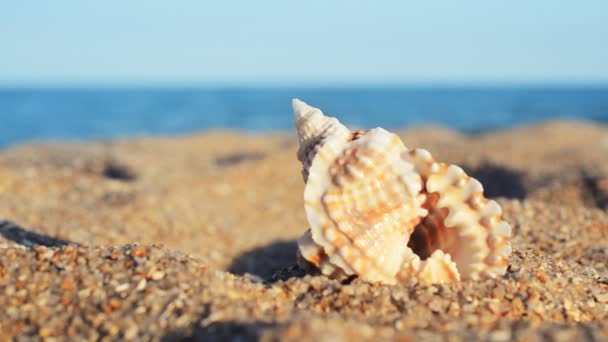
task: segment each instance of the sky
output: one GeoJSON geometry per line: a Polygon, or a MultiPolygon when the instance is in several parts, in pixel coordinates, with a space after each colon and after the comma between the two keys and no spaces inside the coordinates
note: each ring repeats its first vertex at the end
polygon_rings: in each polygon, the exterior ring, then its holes
{"type": "Polygon", "coordinates": [[[43,1],[0,1],[0,84],[149,83],[167,84],[322,83],[511,82],[608,82],[608,0],[573,1],[529,0],[494,1],[480,0],[442,1],[357,1],[323,0],[301,1],[272,0],[252,1],[157,1],[153,0],[43,1]]]}

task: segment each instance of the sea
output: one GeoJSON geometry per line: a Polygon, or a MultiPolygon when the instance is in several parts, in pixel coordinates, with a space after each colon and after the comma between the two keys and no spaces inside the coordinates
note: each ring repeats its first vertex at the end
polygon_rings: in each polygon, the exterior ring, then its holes
{"type": "Polygon", "coordinates": [[[0,87],[0,148],[27,142],[103,140],[130,136],[159,135],[175,135],[214,129],[240,130],[250,132],[283,131],[294,130],[290,99],[298,98],[354,127],[363,128],[381,127],[400,128],[428,125],[438,125],[468,133],[475,133],[508,128],[557,119],[570,119],[608,123],[608,85],[515,86],[511,85],[389,86],[309,87],[251,86],[125,87],[0,87]]]}

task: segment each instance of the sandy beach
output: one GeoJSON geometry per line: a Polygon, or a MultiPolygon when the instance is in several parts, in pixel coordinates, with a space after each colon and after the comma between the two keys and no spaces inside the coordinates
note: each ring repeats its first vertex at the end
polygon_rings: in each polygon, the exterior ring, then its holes
{"type": "Polygon", "coordinates": [[[466,135],[441,127],[420,127],[397,131],[407,146],[428,149],[437,159],[459,165],[484,185],[486,196],[497,200],[513,230],[513,251],[505,277],[499,279],[430,286],[369,284],[357,279],[343,283],[318,275],[307,275],[295,265],[296,240],[307,228],[302,196],[304,185],[296,157],[297,143],[295,133],[250,134],[237,132],[205,132],[187,136],[130,138],[86,143],[43,143],[19,145],[0,151],[0,340],[15,337],[67,340],[114,340],[247,339],[312,341],[402,339],[489,340],[493,341],[526,340],[592,341],[608,340],[608,127],[590,123],[561,121],[474,135],[466,135]]]}

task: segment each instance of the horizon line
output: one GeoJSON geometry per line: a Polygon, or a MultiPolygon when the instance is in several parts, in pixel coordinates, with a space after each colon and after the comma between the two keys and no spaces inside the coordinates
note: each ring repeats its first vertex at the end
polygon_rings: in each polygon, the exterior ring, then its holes
{"type": "Polygon", "coordinates": [[[608,87],[608,80],[559,80],[463,80],[459,81],[451,80],[436,80],[430,81],[426,80],[412,81],[345,81],[338,82],[332,81],[280,81],[262,82],[242,81],[238,82],[230,81],[165,81],[80,81],[76,82],[68,81],[46,81],[40,82],[18,81],[0,81],[0,89],[33,89],[56,88],[62,89],[79,88],[90,88],[94,89],[109,88],[149,88],[153,89],[174,88],[195,88],[204,89],[233,88],[360,88],[437,87],[539,87],[608,87]]]}

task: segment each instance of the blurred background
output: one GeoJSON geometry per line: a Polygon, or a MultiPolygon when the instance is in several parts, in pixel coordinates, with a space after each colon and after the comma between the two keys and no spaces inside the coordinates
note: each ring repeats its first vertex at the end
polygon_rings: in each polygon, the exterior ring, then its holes
{"type": "Polygon", "coordinates": [[[527,1],[462,1],[456,2],[404,1],[321,1],[289,2],[276,0],[256,1],[119,1],[89,2],[60,0],[51,2],[16,1],[0,3],[0,147],[36,140],[82,140],[153,134],[176,134],[215,128],[255,131],[292,130],[290,99],[295,96],[354,126],[391,128],[418,125],[440,125],[469,132],[499,129],[562,118],[608,122],[608,2],[598,0],[581,2],[527,1]]]}

